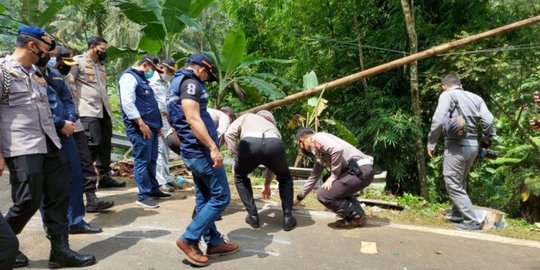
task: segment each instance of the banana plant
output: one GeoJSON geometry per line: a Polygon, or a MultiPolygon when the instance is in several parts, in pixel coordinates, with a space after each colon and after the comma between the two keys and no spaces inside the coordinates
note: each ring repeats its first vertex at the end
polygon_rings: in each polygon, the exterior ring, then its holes
{"type": "MultiPolygon", "coordinates": [[[[305,111],[305,115],[297,114],[292,117],[288,124],[288,129],[295,129],[299,127],[303,127],[310,128],[317,132],[321,129],[321,122],[327,123],[326,127],[329,127],[333,129],[339,137],[355,146],[359,144],[359,143],[354,134],[347,128],[345,124],[332,118],[321,118],[322,113],[328,108],[328,100],[324,99],[323,97],[325,90],[323,89],[318,97],[309,98],[306,103],[302,106],[305,111]]],[[[319,85],[317,77],[314,71],[306,73],[303,77],[303,85],[304,89],[310,89],[319,85]]],[[[303,156],[302,152],[298,150],[294,165],[298,166],[303,163],[303,156]]]]}
{"type": "Polygon", "coordinates": [[[0,34],[12,35],[16,34],[18,27],[24,24],[29,25],[29,24],[43,27],[49,24],[55,17],[62,8],[63,8],[67,1],[63,0],[42,1],[30,0],[21,0],[17,6],[17,8],[11,6],[6,2],[0,4],[0,34]]]}
{"type": "MultiPolygon", "coordinates": [[[[136,51],[170,56],[172,53],[170,44],[174,41],[174,36],[182,31],[186,26],[184,22],[178,19],[179,15],[185,16],[189,18],[194,18],[200,15],[203,10],[213,3],[213,0],[167,0],[163,1],[155,0],[142,0],[142,6],[132,1],[115,0],[117,1],[112,1],[113,5],[117,6],[126,17],[131,21],[142,26],[142,35],[138,43],[137,48],[130,48],[136,51]]],[[[117,56],[115,52],[130,51],[126,48],[117,48],[117,50],[113,50],[111,57],[117,56]]]]}
{"type": "Polygon", "coordinates": [[[254,67],[262,63],[290,64],[294,60],[288,60],[269,58],[262,58],[247,54],[247,41],[244,32],[239,29],[231,29],[226,35],[225,39],[221,48],[219,48],[207,32],[203,29],[199,23],[184,15],[176,16],[187,25],[196,29],[204,35],[206,40],[209,44],[212,51],[208,53],[217,64],[219,79],[219,85],[218,92],[214,106],[219,107],[226,96],[229,92],[234,91],[241,101],[252,103],[258,103],[263,96],[271,100],[278,99],[286,95],[278,86],[285,86],[290,87],[293,85],[288,81],[271,73],[258,73],[254,72],[254,67]]]}

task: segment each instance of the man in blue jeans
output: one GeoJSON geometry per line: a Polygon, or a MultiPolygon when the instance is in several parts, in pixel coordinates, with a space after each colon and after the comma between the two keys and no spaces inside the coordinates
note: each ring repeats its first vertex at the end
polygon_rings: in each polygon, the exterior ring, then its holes
{"type": "Polygon", "coordinates": [[[162,192],[159,188],[158,182],[156,178],[156,164],[158,156],[158,136],[161,134],[162,122],[161,116],[155,96],[153,91],[149,84],[148,79],[152,77],[155,71],[160,72],[157,68],[159,60],[156,56],[149,54],[145,54],[134,66],[127,69],[121,76],[119,80],[119,89],[120,93],[123,117],[127,135],[133,146],[134,164],[134,177],[139,190],[138,196],[137,205],[147,208],[155,208],[160,207],[152,198],[170,198],[171,194],[162,192]]]}
{"type": "Polygon", "coordinates": [[[212,72],[212,61],[206,56],[202,54],[192,54],[186,60],[184,68],[177,71],[169,89],[170,96],[167,105],[168,114],[172,125],[179,137],[181,142],[180,146],[182,158],[188,169],[192,171],[196,190],[196,215],[186,229],[185,233],[176,240],[176,245],[190,263],[196,266],[204,266],[208,264],[209,257],[226,255],[238,251],[239,247],[237,243],[230,243],[224,239],[216,227],[215,222],[230,202],[230,191],[223,164],[223,158],[219,150],[219,144],[215,126],[207,110],[208,98],[208,93],[204,85],[203,81],[215,81],[216,77],[212,72]],[[198,242],[202,236],[208,247],[205,255],[199,248],[198,242]]]}

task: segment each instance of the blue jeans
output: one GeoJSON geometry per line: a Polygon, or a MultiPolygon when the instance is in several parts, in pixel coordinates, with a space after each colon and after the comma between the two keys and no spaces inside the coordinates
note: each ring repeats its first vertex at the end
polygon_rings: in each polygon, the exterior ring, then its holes
{"type": "Polygon", "coordinates": [[[215,222],[229,204],[231,196],[227,178],[224,167],[216,168],[212,167],[213,161],[209,158],[188,158],[182,157],[187,168],[192,172],[195,184],[196,210],[196,215],[186,229],[185,233],[181,237],[187,242],[193,243],[198,241],[202,236],[207,244],[211,246],[220,244],[221,240],[221,235],[216,227],[215,222]]]}
{"type": "Polygon", "coordinates": [[[134,178],[139,190],[139,192],[137,196],[139,201],[147,199],[154,192],[159,190],[159,185],[156,176],[156,163],[158,155],[158,137],[157,133],[153,132],[153,136],[149,139],[144,139],[140,133],[136,133],[128,134],[128,137],[133,146],[134,164],[134,178]]]}

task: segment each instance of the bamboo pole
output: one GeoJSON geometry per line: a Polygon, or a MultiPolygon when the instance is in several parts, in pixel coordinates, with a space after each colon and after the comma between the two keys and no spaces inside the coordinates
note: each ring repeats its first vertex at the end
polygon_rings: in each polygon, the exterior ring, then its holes
{"type": "Polygon", "coordinates": [[[456,48],[509,31],[536,23],[540,21],[540,16],[536,16],[500,27],[491,30],[467,37],[447,43],[442,44],[420,52],[371,68],[362,71],[315,87],[288,96],[282,99],[273,101],[250,109],[242,112],[241,114],[251,112],[256,112],[260,110],[269,110],[292,103],[304,98],[314,96],[321,92],[323,89],[330,90],[358,81],[371,76],[397,68],[410,63],[443,53],[449,50],[456,48]]]}

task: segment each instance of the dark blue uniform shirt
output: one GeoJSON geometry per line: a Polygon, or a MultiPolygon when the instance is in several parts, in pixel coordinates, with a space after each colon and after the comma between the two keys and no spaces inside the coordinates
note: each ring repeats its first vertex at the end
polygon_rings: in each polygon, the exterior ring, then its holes
{"type": "Polygon", "coordinates": [[[180,148],[182,156],[186,158],[209,158],[209,151],[195,136],[191,128],[187,122],[185,116],[183,109],[181,105],[181,100],[186,99],[190,99],[199,103],[200,115],[207,129],[209,134],[216,144],[219,146],[217,132],[212,119],[210,115],[207,111],[208,99],[208,93],[204,85],[196,75],[191,70],[181,69],[175,72],[175,76],[169,88],[169,98],[167,104],[167,110],[172,125],[179,137],[181,142],[180,148]]]}

